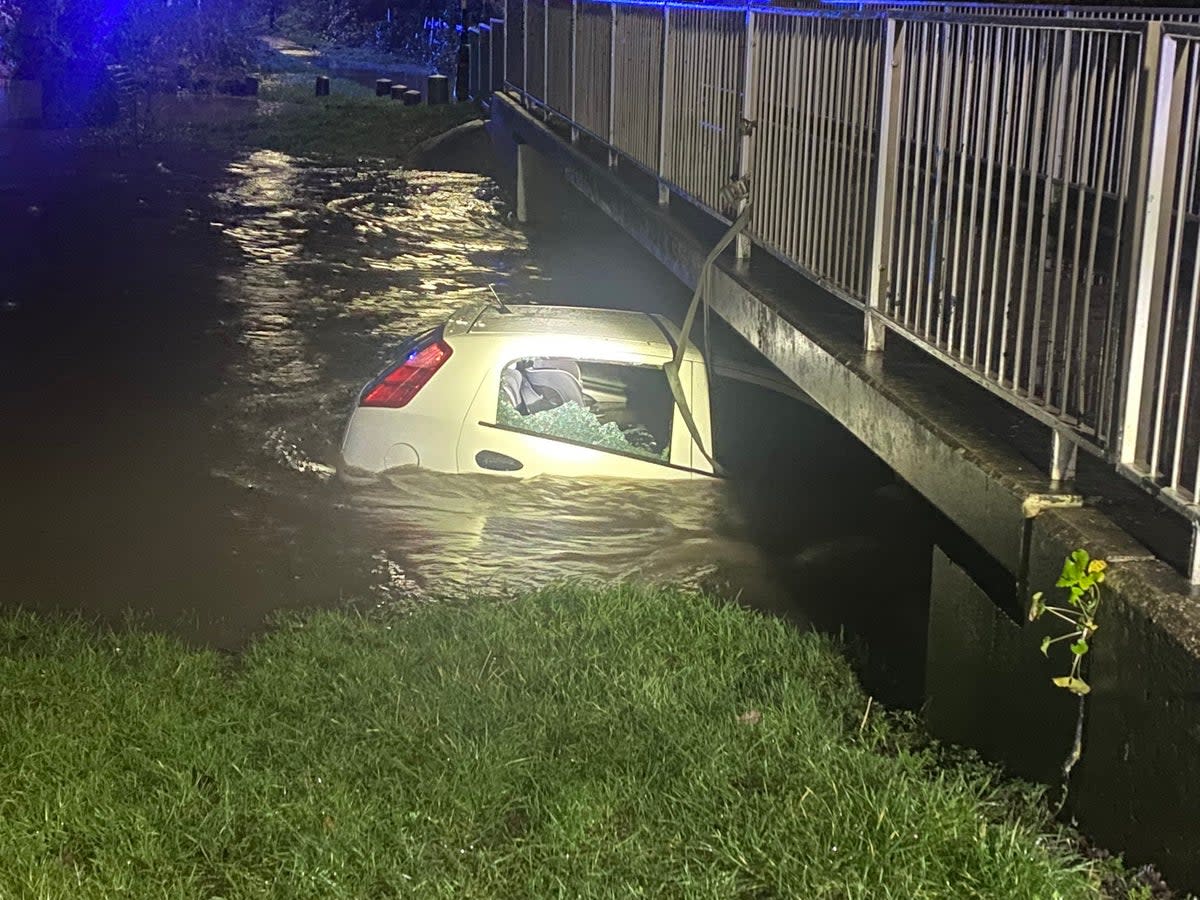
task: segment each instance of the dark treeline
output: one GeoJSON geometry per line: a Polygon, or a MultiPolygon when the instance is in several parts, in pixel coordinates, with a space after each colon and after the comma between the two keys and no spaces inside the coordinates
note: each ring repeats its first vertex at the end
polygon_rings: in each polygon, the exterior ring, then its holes
{"type": "Polygon", "coordinates": [[[190,70],[243,71],[252,59],[255,10],[239,0],[15,0],[0,0],[0,65],[18,77],[52,77],[65,70],[80,70],[120,64],[157,80],[171,81],[181,67],[190,70]]]}
{"type": "Polygon", "coordinates": [[[457,30],[465,17],[468,24],[488,15],[500,14],[501,3],[470,0],[464,9],[459,0],[0,0],[0,76],[39,77],[60,69],[94,65],[122,65],[154,80],[170,82],[179,70],[227,73],[246,69],[255,57],[258,34],[276,33],[307,43],[367,47],[397,53],[408,61],[443,68],[457,48],[457,30]]]}

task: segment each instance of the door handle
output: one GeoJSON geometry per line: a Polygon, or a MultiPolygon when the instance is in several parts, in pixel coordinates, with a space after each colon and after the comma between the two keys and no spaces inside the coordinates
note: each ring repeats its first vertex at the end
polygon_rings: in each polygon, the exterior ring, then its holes
{"type": "Polygon", "coordinates": [[[518,460],[505,454],[489,450],[480,450],[475,457],[475,461],[481,468],[494,471],[517,471],[523,469],[523,464],[518,460]]]}

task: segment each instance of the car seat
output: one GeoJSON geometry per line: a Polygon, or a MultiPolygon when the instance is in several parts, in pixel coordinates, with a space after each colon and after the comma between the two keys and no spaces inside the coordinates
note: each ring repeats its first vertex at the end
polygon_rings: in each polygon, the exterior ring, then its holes
{"type": "MultiPolygon", "coordinates": [[[[540,405],[541,409],[552,408],[571,402],[584,407],[588,405],[583,389],[580,368],[575,360],[560,358],[541,358],[532,360],[522,371],[524,378],[544,401],[545,405],[540,405]]],[[[538,411],[530,408],[531,412],[538,411]]]]}

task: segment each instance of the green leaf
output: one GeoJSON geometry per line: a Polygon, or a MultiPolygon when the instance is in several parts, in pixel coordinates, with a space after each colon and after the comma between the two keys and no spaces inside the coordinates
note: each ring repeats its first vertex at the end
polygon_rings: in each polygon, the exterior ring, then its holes
{"type": "Polygon", "coordinates": [[[1048,657],[1048,649],[1051,643],[1052,638],[1048,635],[1043,637],[1041,642],[1040,649],[1043,655],[1048,657]]]}
{"type": "Polygon", "coordinates": [[[1077,656],[1081,656],[1087,653],[1089,648],[1088,644],[1086,640],[1080,640],[1071,644],[1070,647],[1071,651],[1077,656]]]}
{"type": "Polygon", "coordinates": [[[1081,679],[1069,676],[1061,676],[1053,679],[1053,683],[1057,686],[1067,689],[1080,696],[1088,694],[1091,690],[1089,685],[1085,681],[1081,679]]]}

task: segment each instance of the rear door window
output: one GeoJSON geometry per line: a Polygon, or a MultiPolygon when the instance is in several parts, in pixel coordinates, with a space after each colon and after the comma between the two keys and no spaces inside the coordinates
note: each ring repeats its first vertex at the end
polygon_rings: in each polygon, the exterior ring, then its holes
{"type": "Polygon", "coordinates": [[[507,428],[617,453],[660,462],[669,462],[674,404],[664,372],[656,367],[606,363],[558,357],[539,357],[514,360],[502,369],[496,423],[507,428]]]}

